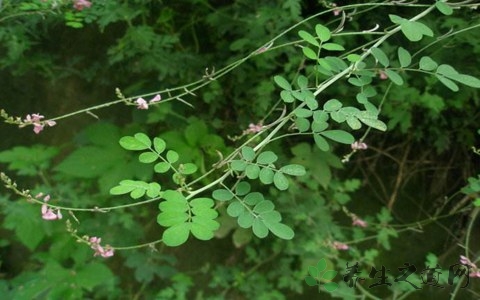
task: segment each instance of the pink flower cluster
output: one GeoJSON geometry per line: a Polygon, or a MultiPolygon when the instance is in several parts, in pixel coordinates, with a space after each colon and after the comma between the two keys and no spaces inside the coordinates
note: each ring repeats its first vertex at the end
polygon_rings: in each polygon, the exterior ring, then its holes
{"type": "Polygon", "coordinates": [[[87,8],[91,7],[92,3],[90,1],[86,0],[76,0],[72,1],[74,2],[73,6],[75,10],[80,11],[81,11],[85,8],[87,8]]]}
{"type": "Polygon", "coordinates": [[[47,126],[51,127],[56,125],[56,121],[50,120],[42,121],[43,118],[44,120],[44,116],[39,114],[28,114],[21,125],[18,127],[23,127],[32,123],[34,127],[33,130],[36,134],[40,133],[44,128],[46,126],[47,126]]]}
{"type": "Polygon", "coordinates": [[[351,146],[352,150],[366,150],[368,148],[367,144],[363,142],[355,141],[351,146]]]}
{"type": "Polygon", "coordinates": [[[333,248],[337,250],[348,250],[349,248],[349,246],[347,244],[336,241],[334,241],[332,245],[333,248]]]}
{"type": "MultiPolygon", "coordinates": [[[[41,208],[41,212],[43,220],[51,220],[62,219],[62,215],[60,210],[58,209],[55,210],[50,207],[46,204],[50,199],[50,195],[46,195],[43,199],[44,203],[41,208]]],[[[35,196],[36,199],[43,197],[43,193],[40,193],[35,196]]]]}
{"type": "Polygon", "coordinates": [[[461,255],[460,258],[460,263],[471,267],[472,269],[470,274],[468,275],[471,277],[475,277],[480,278],[480,269],[466,257],[461,255]]]}
{"type": "Polygon", "coordinates": [[[148,102],[143,98],[141,97],[136,99],[138,100],[134,101],[136,102],[137,106],[138,109],[142,109],[145,110],[149,108],[149,104],[154,104],[152,103],[158,102],[161,100],[161,96],[158,94],[148,102]]]}
{"type": "Polygon", "coordinates": [[[355,215],[353,215],[352,221],[352,225],[355,226],[362,227],[364,228],[368,226],[368,223],[365,221],[359,218],[355,215]]]}
{"type": "Polygon", "coordinates": [[[114,249],[112,248],[108,245],[105,246],[105,248],[100,245],[101,239],[102,238],[95,237],[91,237],[89,240],[90,245],[91,249],[93,249],[95,251],[94,256],[101,256],[105,258],[110,257],[114,255],[114,249]]]}
{"type": "Polygon", "coordinates": [[[260,123],[256,124],[250,123],[248,129],[247,128],[244,132],[244,134],[257,133],[263,130],[264,126],[260,123]]]}

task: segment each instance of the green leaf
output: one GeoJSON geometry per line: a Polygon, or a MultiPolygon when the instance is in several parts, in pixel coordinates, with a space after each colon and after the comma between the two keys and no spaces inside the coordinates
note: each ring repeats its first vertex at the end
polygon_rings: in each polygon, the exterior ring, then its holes
{"type": "Polygon", "coordinates": [[[241,160],[232,160],[230,163],[232,170],[236,171],[240,171],[240,172],[244,171],[247,166],[247,163],[245,161],[241,160]]]}
{"type": "Polygon", "coordinates": [[[372,48],[371,51],[372,55],[374,56],[377,61],[385,67],[388,67],[389,65],[389,60],[387,56],[381,49],[377,48],[372,48]]]}
{"type": "Polygon", "coordinates": [[[195,164],[191,163],[186,163],[184,164],[180,164],[179,167],[179,172],[184,175],[189,175],[195,173],[198,169],[198,168],[195,164]]]}
{"type": "Polygon", "coordinates": [[[306,174],[306,170],[305,169],[302,165],[296,164],[292,164],[284,166],[279,170],[279,171],[292,176],[302,176],[306,174]]]}
{"type": "Polygon", "coordinates": [[[312,286],[316,286],[318,284],[316,279],[310,276],[306,276],[305,279],[305,283],[306,281],[307,285],[312,286]]]}
{"type": "Polygon", "coordinates": [[[324,280],[329,281],[333,280],[334,278],[338,273],[339,272],[332,270],[328,270],[330,271],[327,271],[323,274],[321,278],[324,280]]]}
{"type": "Polygon", "coordinates": [[[456,70],[451,66],[446,64],[442,64],[440,65],[439,65],[436,71],[437,74],[440,74],[451,79],[456,80],[457,76],[460,75],[457,70],[456,70]]]}
{"type": "Polygon", "coordinates": [[[186,204],[187,206],[187,199],[180,192],[172,190],[167,190],[163,193],[162,197],[167,201],[159,204],[159,207],[162,208],[162,203],[165,203],[174,204],[180,207],[185,207],[186,204]]]}
{"type": "Polygon", "coordinates": [[[159,154],[161,154],[166,148],[166,144],[164,140],[160,138],[156,137],[155,137],[153,141],[155,151],[159,154]]]}
{"type": "Polygon", "coordinates": [[[140,189],[135,189],[130,193],[130,197],[134,199],[138,199],[144,196],[146,192],[146,189],[142,189],[138,188],[140,189]]]}
{"type": "Polygon", "coordinates": [[[186,242],[189,236],[190,232],[190,223],[183,223],[170,227],[164,231],[162,238],[165,245],[172,247],[178,246],[186,242]]]}
{"type": "Polygon", "coordinates": [[[389,13],[389,17],[392,22],[396,24],[401,24],[407,21],[407,20],[396,15],[390,14],[389,13]]]}
{"type": "Polygon", "coordinates": [[[276,172],[274,175],[273,181],[275,186],[280,190],[287,190],[289,185],[289,184],[288,180],[284,174],[280,172],[276,172]]]}
{"type": "Polygon", "coordinates": [[[435,4],[436,7],[442,14],[447,15],[451,15],[453,13],[453,9],[447,4],[446,3],[441,1],[437,1],[435,4]]]}
{"type": "Polygon", "coordinates": [[[433,37],[433,31],[427,26],[420,22],[407,20],[401,23],[401,29],[404,34],[410,41],[415,42],[420,41],[424,35],[433,37]]]}
{"type": "Polygon", "coordinates": [[[386,131],[387,129],[387,127],[385,123],[377,119],[365,118],[359,118],[361,122],[362,122],[368,126],[376,129],[382,131],[386,131]]]}
{"type": "Polygon", "coordinates": [[[407,21],[409,20],[406,21],[401,23],[401,30],[407,39],[413,42],[416,42],[421,40],[423,35],[422,34],[422,33],[418,31],[413,21],[407,21]]]}
{"type": "Polygon", "coordinates": [[[319,134],[314,134],[314,139],[315,143],[320,150],[324,151],[328,151],[330,148],[330,147],[327,141],[319,134]]]}
{"type": "Polygon", "coordinates": [[[322,42],[328,41],[331,37],[331,33],[329,29],[326,27],[320,24],[318,24],[315,26],[315,30],[317,35],[322,42]]]}
{"type": "Polygon", "coordinates": [[[400,64],[401,67],[403,68],[407,67],[411,64],[412,58],[410,54],[407,50],[402,47],[399,47],[398,50],[398,56],[400,64]]]}
{"type": "Polygon", "coordinates": [[[306,57],[310,59],[316,60],[318,57],[317,53],[315,51],[308,47],[304,47],[303,46],[302,51],[305,56],[306,57]]]}
{"type": "Polygon", "coordinates": [[[144,152],[139,155],[139,161],[143,163],[151,163],[158,159],[158,155],[157,153],[149,152],[144,152]]]}
{"type": "Polygon", "coordinates": [[[189,209],[186,199],[184,202],[179,200],[177,201],[164,201],[159,204],[159,209],[163,212],[175,212],[179,214],[185,212],[189,209]]]}
{"type": "Polygon", "coordinates": [[[270,151],[267,151],[260,153],[259,156],[258,155],[256,162],[260,164],[264,164],[266,165],[274,163],[278,158],[276,154],[274,152],[270,151]]]}
{"type": "Polygon", "coordinates": [[[303,30],[300,30],[298,33],[299,36],[305,41],[315,46],[319,47],[320,45],[317,40],[316,40],[314,36],[313,36],[309,33],[303,30]]]}
{"type": "Polygon", "coordinates": [[[251,227],[254,221],[254,217],[248,212],[246,211],[240,215],[237,220],[238,225],[243,228],[247,228],[251,227]]]}
{"type": "Polygon", "coordinates": [[[337,283],[333,282],[329,282],[327,283],[326,283],[322,286],[324,287],[326,291],[331,292],[335,291],[339,287],[337,283]]]}
{"type": "Polygon", "coordinates": [[[317,264],[317,268],[319,272],[323,272],[326,268],[327,266],[327,262],[325,258],[321,258],[317,264]]]}
{"type": "Polygon", "coordinates": [[[191,211],[195,216],[200,217],[204,219],[208,219],[212,220],[218,217],[218,213],[215,209],[209,208],[203,206],[199,206],[197,207],[193,207],[192,206],[191,211]]]}
{"type": "Polygon", "coordinates": [[[119,185],[114,187],[110,189],[110,194],[115,195],[120,195],[124,194],[129,193],[137,187],[135,186],[134,185],[134,181],[130,180],[122,180],[119,184],[119,185]]]}
{"type": "Polygon", "coordinates": [[[185,223],[189,218],[189,214],[185,212],[171,211],[165,211],[158,214],[157,219],[157,223],[162,226],[169,227],[176,225],[185,223]]]}
{"type": "Polygon", "coordinates": [[[137,133],[134,137],[130,136],[126,136],[121,138],[119,142],[122,147],[127,150],[143,150],[148,149],[151,145],[151,143],[147,135],[141,133],[137,133]],[[140,139],[138,138],[136,137],[140,137],[140,139]]]}
{"type": "Polygon", "coordinates": [[[357,54],[351,54],[347,55],[347,60],[353,63],[354,63],[361,60],[361,56],[357,54]]]}
{"type": "Polygon", "coordinates": [[[255,179],[259,177],[260,169],[261,168],[257,165],[248,165],[245,170],[245,172],[246,176],[250,179],[255,179]]]}
{"type": "Polygon", "coordinates": [[[232,198],[233,200],[234,195],[230,190],[224,189],[218,189],[214,191],[213,190],[212,196],[215,200],[220,201],[230,201],[232,198]]]}
{"type": "Polygon", "coordinates": [[[295,124],[299,132],[305,132],[309,130],[310,126],[310,122],[308,119],[304,118],[296,118],[295,120],[295,124]]]}
{"type": "Polygon", "coordinates": [[[431,71],[437,68],[438,65],[437,64],[434,60],[427,56],[425,56],[421,58],[419,64],[420,69],[427,71],[431,71]]]}
{"type": "Polygon", "coordinates": [[[297,83],[300,89],[307,89],[308,87],[308,78],[306,76],[300,75],[299,75],[297,79],[297,83]]]}
{"type": "Polygon", "coordinates": [[[280,87],[285,90],[290,91],[292,90],[292,88],[289,82],[283,77],[279,75],[278,75],[274,77],[274,79],[275,83],[280,87]]]}
{"type": "Polygon", "coordinates": [[[274,210],[272,211],[270,211],[263,213],[260,214],[261,218],[266,222],[275,223],[279,223],[282,219],[282,218],[279,212],[274,210]]]}
{"type": "Polygon", "coordinates": [[[342,45],[334,43],[326,43],[321,45],[321,48],[330,51],[344,51],[345,49],[342,45]]]}
{"type": "Polygon", "coordinates": [[[243,213],[245,212],[245,207],[241,202],[237,201],[230,203],[229,206],[227,208],[227,213],[232,217],[238,217],[243,213]]]}
{"type": "Polygon", "coordinates": [[[246,146],[245,146],[241,149],[242,155],[242,157],[247,161],[253,161],[253,158],[254,160],[256,154],[255,153],[254,149],[250,147],[246,146]]]}
{"type": "Polygon", "coordinates": [[[313,113],[310,109],[300,108],[296,108],[294,111],[295,115],[300,118],[307,118],[313,115],[313,113]]]}
{"type": "Polygon", "coordinates": [[[253,192],[244,197],[244,202],[249,205],[255,205],[260,202],[263,201],[264,201],[264,195],[258,192],[253,192]]]}
{"type": "Polygon", "coordinates": [[[170,169],[171,165],[169,163],[165,162],[158,162],[154,167],[154,171],[157,173],[165,173],[170,169]]]}
{"type": "Polygon", "coordinates": [[[268,229],[260,218],[255,218],[253,223],[252,230],[255,235],[260,238],[265,238],[268,234],[268,229]]]}
{"type": "Polygon", "coordinates": [[[197,239],[205,241],[210,240],[214,237],[214,233],[213,230],[208,227],[203,225],[196,222],[192,222],[190,229],[193,236],[195,236],[197,239]]]}
{"type": "Polygon", "coordinates": [[[324,131],[320,133],[322,135],[334,141],[345,144],[352,144],[355,140],[355,138],[349,133],[345,131],[341,130],[331,130],[327,131],[324,131]]]}
{"type": "Polygon", "coordinates": [[[290,91],[282,90],[280,94],[281,99],[286,103],[291,103],[295,101],[295,99],[292,95],[292,92],[290,91]]]}
{"type": "Polygon", "coordinates": [[[196,198],[190,201],[189,204],[193,209],[193,207],[197,208],[199,207],[206,208],[210,208],[214,206],[215,204],[213,200],[209,198],[201,197],[203,198],[196,198]]]}
{"type": "Polygon", "coordinates": [[[157,197],[160,195],[161,187],[158,183],[154,182],[153,183],[149,183],[149,186],[146,193],[148,197],[153,198],[157,197]]]}
{"type": "Polygon", "coordinates": [[[166,157],[168,162],[171,164],[172,164],[178,161],[179,157],[179,154],[175,151],[171,150],[170,149],[167,153],[166,157]]]}
{"type": "Polygon", "coordinates": [[[459,74],[457,77],[459,82],[465,85],[476,88],[480,88],[480,81],[478,78],[468,75],[463,74],[459,74]]]}
{"type": "Polygon", "coordinates": [[[361,122],[355,117],[348,116],[346,117],[346,121],[349,127],[350,126],[353,130],[357,130],[361,128],[361,122]]]}
{"type": "Polygon", "coordinates": [[[250,192],[251,188],[250,184],[247,182],[243,181],[238,183],[235,189],[236,195],[241,196],[248,194],[250,192]]]}
{"type": "Polygon", "coordinates": [[[263,221],[267,227],[273,234],[282,239],[289,240],[290,240],[294,237],[294,233],[292,229],[288,226],[284,224],[280,223],[271,223],[267,222],[263,221]]]}
{"type": "Polygon", "coordinates": [[[397,73],[394,71],[390,69],[386,69],[384,70],[390,81],[391,80],[394,84],[399,85],[403,85],[404,82],[402,77],[397,73]]]}
{"type": "Polygon", "coordinates": [[[437,74],[436,73],[436,78],[443,84],[448,88],[454,92],[460,91],[458,85],[451,80],[441,75],[437,74]]]}
{"type": "Polygon", "coordinates": [[[259,214],[267,213],[268,212],[273,211],[275,207],[273,203],[274,202],[272,202],[268,200],[264,200],[262,201],[261,201],[257,204],[255,206],[253,210],[255,212],[259,214]]]}
{"type": "Polygon", "coordinates": [[[265,167],[260,170],[259,177],[260,181],[265,184],[270,184],[273,182],[274,178],[274,171],[269,168],[265,167]]]}
{"type": "Polygon", "coordinates": [[[335,99],[330,99],[323,105],[323,109],[330,112],[332,111],[336,111],[340,109],[343,105],[342,104],[339,100],[335,99]]]}

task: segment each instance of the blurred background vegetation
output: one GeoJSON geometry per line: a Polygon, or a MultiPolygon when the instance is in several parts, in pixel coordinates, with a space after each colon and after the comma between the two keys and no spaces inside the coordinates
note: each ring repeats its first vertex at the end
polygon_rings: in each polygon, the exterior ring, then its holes
{"type": "MultiPolygon", "coordinates": [[[[315,297],[353,299],[354,290],[344,285],[331,295],[305,284],[308,267],[326,257],[341,283],[347,262],[360,261],[364,278],[372,266],[385,266],[394,273],[407,261],[417,266],[417,276],[427,261],[437,262],[444,270],[458,262],[472,214],[471,197],[459,192],[468,182],[468,178],[477,176],[479,159],[470,148],[478,144],[480,96],[478,90],[464,87],[453,93],[434,78],[415,73],[403,73],[407,85],[391,87],[379,117],[389,125],[387,133],[371,132],[365,140],[369,147],[342,165],[341,158],[351,150],[345,145],[334,146],[331,152],[321,152],[309,138],[293,137],[268,146],[284,160],[305,165],[309,174],[294,181],[287,193],[260,185],[256,188],[267,194],[296,233],[294,240],[257,239],[224,213],[220,218],[222,226],[214,240],[205,243],[191,238],[187,244],[177,248],[158,246],[118,252],[108,260],[92,257],[91,249],[76,242],[66,231],[64,222],[46,222],[40,218],[40,209],[2,189],[0,193],[0,299],[291,299],[315,297]],[[344,208],[369,222],[368,228],[354,228],[344,208]],[[333,241],[344,241],[351,247],[345,252],[331,246],[333,241]]],[[[38,112],[50,118],[115,99],[115,88],[119,87],[126,96],[140,95],[201,80],[207,70],[217,70],[250,54],[297,22],[334,6],[328,1],[273,0],[263,1],[184,0],[172,1],[135,0],[127,1],[92,1],[92,6],[77,10],[70,1],[4,1],[0,1],[0,107],[16,117],[38,112]]],[[[239,144],[228,137],[239,135],[252,123],[261,122],[279,98],[272,77],[281,73],[287,79],[308,67],[299,48],[292,44],[252,57],[225,76],[185,98],[194,108],[179,102],[169,102],[143,111],[120,105],[60,120],[56,126],[36,135],[28,128],[19,129],[5,124],[0,127],[0,168],[21,186],[50,194],[64,206],[79,207],[109,206],[132,201],[127,198],[109,196],[108,191],[122,179],[157,180],[152,171],[118,146],[119,137],[141,131],[164,139],[188,161],[195,162],[203,172],[218,160],[217,151],[228,153],[239,144]]],[[[160,238],[162,230],[156,222],[157,203],[109,213],[77,213],[79,233],[100,236],[114,246],[141,244],[160,238]]],[[[480,30],[476,28],[446,38],[425,49],[429,56],[473,76],[480,77],[480,30]]],[[[434,11],[423,20],[437,35],[414,45],[399,34],[382,45],[384,52],[393,54],[400,45],[414,53],[444,34],[479,24],[479,11],[464,7],[449,17],[434,11]]],[[[388,13],[410,18],[423,8],[390,5],[360,8],[346,20],[344,32],[389,27],[388,13]]],[[[394,295],[408,295],[406,299],[447,298],[454,287],[445,284],[445,289],[430,287],[406,294],[408,287],[397,285],[367,290],[381,299],[401,299],[394,295]]],[[[297,29],[312,31],[317,22],[335,29],[340,19],[332,11],[307,22],[277,39],[275,46],[298,40],[297,29]]],[[[345,104],[356,104],[354,92],[339,83],[326,91],[320,99],[338,98],[345,104]]],[[[374,37],[337,35],[336,42],[351,50],[374,37]]],[[[460,291],[457,299],[480,299],[479,279],[472,278],[469,287],[460,291]]],[[[478,220],[471,233],[471,257],[480,256],[478,220]]],[[[378,106],[389,84],[379,81],[373,102],[378,106]]],[[[337,7],[355,1],[337,1],[337,7]]]]}

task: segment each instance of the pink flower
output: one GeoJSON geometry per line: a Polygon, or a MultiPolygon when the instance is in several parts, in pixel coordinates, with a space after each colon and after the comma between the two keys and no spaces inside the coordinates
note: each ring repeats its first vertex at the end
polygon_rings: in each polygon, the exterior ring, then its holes
{"type": "Polygon", "coordinates": [[[332,246],[333,246],[334,249],[341,250],[348,250],[349,248],[349,246],[347,244],[336,241],[334,241],[332,246]]]}
{"type": "Polygon", "coordinates": [[[364,228],[368,226],[368,223],[365,221],[355,216],[353,219],[352,225],[355,226],[362,227],[364,228]]]}
{"type": "MultiPolygon", "coordinates": [[[[51,220],[62,219],[63,216],[62,215],[59,209],[56,210],[56,212],[46,204],[50,199],[50,195],[46,195],[43,200],[45,202],[42,206],[41,208],[42,218],[45,220],[51,220]]],[[[42,193],[41,193],[37,195],[37,199],[39,197],[41,197],[42,193]]]]}
{"type": "Polygon", "coordinates": [[[87,8],[91,7],[92,3],[90,1],[84,0],[74,0],[73,8],[77,10],[77,11],[81,11],[85,8],[87,8]]]}
{"type": "Polygon", "coordinates": [[[480,269],[472,262],[466,257],[461,255],[460,258],[460,263],[464,265],[468,266],[472,268],[472,270],[469,275],[469,277],[476,277],[480,278],[480,269]]]}
{"type": "Polygon", "coordinates": [[[162,97],[161,99],[161,95],[158,94],[148,102],[151,104],[154,103],[161,101],[162,97]]]}
{"type": "Polygon", "coordinates": [[[382,80],[384,80],[388,79],[388,75],[383,71],[381,69],[379,72],[379,78],[382,80]]]}
{"type": "MultiPolygon", "coordinates": [[[[333,12],[334,16],[336,16],[340,15],[341,11],[340,9],[334,9],[333,12]]],[[[332,7],[337,7],[337,4],[336,3],[332,3],[332,7]]]]}
{"type": "Polygon", "coordinates": [[[264,126],[260,123],[256,124],[250,123],[248,129],[247,129],[243,132],[246,134],[253,133],[257,133],[263,130],[264,126]]]}
{"type": "Polygon", "coordinates": [[[366,150],[368,148],[367,144],[362,142],[356,141],[351,145],[352,150],[366,150]]]}
{"type": "Polygon", "coordinates": [[[28,114],[21,125],[18,127],[24,127],[27,125],[32,124],[34,128],[33,127],[33,131],[37,134],[41,132],[44,128],[46,126],[47,126],[51,127],[56,125],[56,121],[50,120],[43,121],[41,120],[45,117],[43,115],[37,114],[31,114],[33,115],[28,114]]]}
{"type": "Polygon", "coordinates": [[[105,248],[100,245],[101,239],[102,238],[95,237],[91,237],[89,240],[91,249],[93,249],[95,251],[94,256],[101,256],[105,258],[110,257],[114,255],[114,249],[112,248],[108,245],[105,246],[105,248]]]}
{"type": "Polygon", "coordinates": [[[143,109],[144,110],[148,109],[148,104],[146,100],[142,98],[138,98],[136,101],[138,110],[139,109],[143,109]]]}

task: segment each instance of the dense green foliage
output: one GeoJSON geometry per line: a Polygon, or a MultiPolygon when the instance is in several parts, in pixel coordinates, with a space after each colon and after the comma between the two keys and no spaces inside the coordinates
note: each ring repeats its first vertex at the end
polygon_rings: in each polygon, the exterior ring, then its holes
{"type": "Polygon", "coordinates": [[[0,0],[0,59],[2,143],[0,154],[1,179],[6,188],[1,191],[0,290],[1,299],[291,299],[314,297],[349,299],[475,299],[479,298],[480,262],[478,237],[480,177],[478,167],[480,84],[480,28],[476,2],[427,1],[423,4],[400,1],[350,1],[344,6],[327,1],[217,1],[199,0],[164,1],[0,0]],[[445,288],[425,285],[425,268],[435,268],[443,274],[435,283],[445,288]],[[357,261],[361,278],[354,288],[344,276],[357,261]],[[368,270],[385,268],[391,286],[368,287],[381,279],[380,274],[368,270]],[[451,279],[449,267],[460,262],[472,271],[451,279]],[[406,282],[400,275],[411,265],[417,266],[406,282]]]}

